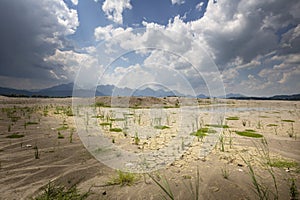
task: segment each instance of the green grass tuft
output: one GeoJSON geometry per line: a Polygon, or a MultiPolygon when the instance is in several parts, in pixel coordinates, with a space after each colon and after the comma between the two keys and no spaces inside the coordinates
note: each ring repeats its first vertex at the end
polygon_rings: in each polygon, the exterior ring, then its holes
{"type": "Polygon", "coordinates": [[[12,134],[7,136],[7,138],[21,138],[25,136],[22,134],[14,133],[12,134]]]}
{"type": "Polygon", "coordinates": [[[163,125],[157,125],[153,127],[156,129],[161,129],[161,130],[170,128],[170,127],[163,125]]]}
{"type": "Polygon", "coordinates": [[[264,136],[262,135],[257,133],[253,130],[251,129],[247,129],[244,131],[235,131],[238,135],[247,137],[260,138],[264,136]]]}
{"type": "Polygon", "coordinates": [[[268,124],[267,127],[272,127],[279,126],[277,124],[268,124]]]}
{"type": "Polygon", "coordinates": [[[29,122],[24,123],[27,125],[35,125],[40,123],[36,122],[29,121],[29,122]]]}
{"type": "Polygon", "coordinates": [[[87,198],[89,194],[90,191],[87,192],[82,194],[80,193],[75,185],[67,189],[67,188],[60,186],[54,186],[50,181],[48,185],[43,188],[43,193],[42,193],[33,199],[38,200],[79,200],[83,200],[87,198]]]}
{"type": "Polygon", "coordinates": [[[290,168],[297,167],[298,165],[298,163],[294,161],[290,161],[281,159],[272,159],[274,160],[270,160],[272,161],[267,164],[271,166],[271,167],[284,168],[290,168]]]}
{"type": "Polygon", "coordinates": [[[211,124],[207,124],[204,126],[207,126],[215,128],[229,128],[229,126],[227,125],[211,124]]]}
{"type": "Polygon", "coordinates": [[[120,128],[110,128],[110,131],[113,132],[122,132],[122,129],[120,128]]]}
{"type": "Polygon", "coordinates": [[[123,118],[111,118],[110,121],[125,121],[125,119],[123,118]]]}
{"type": "Polygon", "coordinates": [[[58,139],[64,139],[64,137],[59,131],[58,134],[58,139]]]}
{"type": "Polygon", "coordinates": [[[292,123],[296,121],[292,120],[281,120],[284,122],[291,122],[292,123]]]}
{"type": "Polygon", "coordinates": [[[216,133],[217,131],[212,129],[206,128],[202,128],[198,129],[196,132],[194,132],[190,134],[198,137],[202,137],[207,136],[208,133],[216,133]]]}
{"type": "Polygon", "coordinates": [[[117,176],[114,177],[106,184],[111,185],[119,185],[123,186],[128,185],[128,186],[133,185],[134,182],[137,181],[138,177],[135,174],[131,173],[123,172],[119,170],[116,172],[118,172],[117,176]]]}
{"type": "Polygon", "coordinates": [[[57,131],[67,130],[69,127],[66,125],[64,125],[58,128],[57,127],[57,131]]]}
{"type": "Polygon", "coordinates": [[[235,117],[227,117],[226,120],[239,120],[239,117],[233,116],[235,117]]]}
{"type": "Polygon", "coordinates": [[[104,122],[99,124],[102,126],[110,126],[112,124],[109,122],[104,122]]]}

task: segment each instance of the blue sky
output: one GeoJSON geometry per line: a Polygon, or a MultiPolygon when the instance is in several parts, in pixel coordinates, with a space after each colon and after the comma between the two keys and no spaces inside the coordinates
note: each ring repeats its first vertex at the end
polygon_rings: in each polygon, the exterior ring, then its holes
{"type": "Polygon", "coordinates": [[[144,85],[159,85],[187,94],[218,94],[223,88],[228,93],[241,93],[246,95],[265,96],[300,93],[300,1],[270,0],[260,1],[234,0],[230,1],[174,0],[37,0],[1,0],[0,5],[0,20],[2,28],[0,34],[0,87],[9,87],[23,89],[45,88],[64,83],[75,82],[85,87],[93,86],[97,84],[114,84],[120,87],[140,88],[144,85]]]}

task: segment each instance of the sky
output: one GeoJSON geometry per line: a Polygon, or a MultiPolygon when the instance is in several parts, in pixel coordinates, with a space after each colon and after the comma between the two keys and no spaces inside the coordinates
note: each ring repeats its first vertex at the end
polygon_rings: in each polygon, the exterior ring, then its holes
{"type": "Polygon", "coordinates": [[[74,82],[83,88],[94,87],[99,84],[113,84],[119,87],[129,87],[135,89],[148,87],[156,89],[165,88],[178,91],[184,94],[201,94],[239,93],[249,96],[270,96],[278,94],[291,94],[300,93],[300,0],[211,0],[57,0],[0,0],[0,87],[7,87],[19,89],[40,89],[66,83],[74,82]]]}

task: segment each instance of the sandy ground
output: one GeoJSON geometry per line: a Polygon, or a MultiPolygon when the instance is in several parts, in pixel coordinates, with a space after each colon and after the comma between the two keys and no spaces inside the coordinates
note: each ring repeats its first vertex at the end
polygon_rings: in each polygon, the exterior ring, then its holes
{"type": "MultiPolygon", "coordinates": [[[[147,109],[135,109],[146,107],[164,107],[170,115],[170,122],[182,107],[199,105],[203,109],[198,122],[203,126],[211,122],[205,109],[214,106],[226,106],[225,118],[238,116],[238,120],[224,120],[222,124],[227,124],[230,128],[222,130],[224,141],[224,151],[220,142],[213,146],[212,151],[205,157],[199,157],[199,152],[204,146],[205,141],[199,141],[195,139],[181,156],[161,169],[151,173],[155,177],[163,184],[163,179],[167,179],[176,199],[192,199],[189,186],[191,182],[194,188],[198,170],[200,179],[199,193],[199,199],[258,199],[249,174],[249,169],[242,158],[250,162],[261,184],[268,187],[270,192],[275,192],[273,180],[263,157],[261,149],[269,149],[270,158],[285,161],[293,161],[298,163],[298,167],[284,168],[272,167],[278,188],[279,199],[289,199],[290,179],[294,178],[299,189],[300,187],[300,172],[299,168],[300,158],[300,102],[292,101],[262,101],[208,100],[180,99],[174,97],[170,98],[144,98],[118,99],[119,105],[123,101],[133,108],[135,115],[143,118],[138,122],[141,126],[152,125],[150,117],[143,117],[147,109]],[[261,138],[253,138],[236,135],[235,131],[242,131],[246,129],[251,129],[263,135],[268,144],[264,147],[261,138]],[[224,178],[224,171],[228,172],[228,178],[224,178]]],[[[139,179],[131,186],[110,185],[106,184],[118,173],[116,171],[96,160],[84,146],[78,135],[73,116],[69,116],[67,110],[71,109],[72,99],[44,99],[12,98],[0,97],[0,199],[29,199],[41,193],[43,187],[51,181],[57,185],[69,187],[75,184],[83,192],[90,190],[89,199],[160,199],[164,192],[145,174],[135,175],[139,179]],[[11,134],[24,135],[20,138],[8,138],[11,134]],[[39,158],[35,158],[36,150],[34,146],[38,146],[39,158]],[[58,132],[65,137],[59,139],[58,132]],[[72,141],[69,141],[72,133],[72,141]]],[[[179,128],[176,123],[172,124],[165,119],[162,124],[170,123],[170,129],[161,131],[155,143],[150,138],[146,139],[141,138],[140,142],[147,145],[141,146],[132,143],[134,135],[129,133],[127,137],[115,134],[111,136],[109,131],[103,127],[104,134],[109,138],[114,139],[115,145],[122,145],[130,150],[135,152],[151,150],[158,148],[168,142],[168,135],[179,128]]],[[[103,105],[109,105],[111,100],[108,96],[96,99],[103,105]]],[[[95,112],[106,114],[112,108],[102,107],[95,112]]],[[[191,123],[184,130],[195,130],[197,125],[191,123]]],[[[122,127],[123,122],[115,121],[112,125],[122,127]]],[[[100,124],[105,119],[96,119],[100,124]]]]}

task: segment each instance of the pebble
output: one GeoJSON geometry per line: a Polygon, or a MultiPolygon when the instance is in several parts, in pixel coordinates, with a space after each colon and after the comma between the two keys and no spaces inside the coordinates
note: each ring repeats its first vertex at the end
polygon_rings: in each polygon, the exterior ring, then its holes
{"type": "Polygon", "coordinates": [[[213,192],[217,192],[221,189],[217,188],[219,187],[213,186],[209,188],[211,189],[209,190],[212,190],[213,192]]]}

